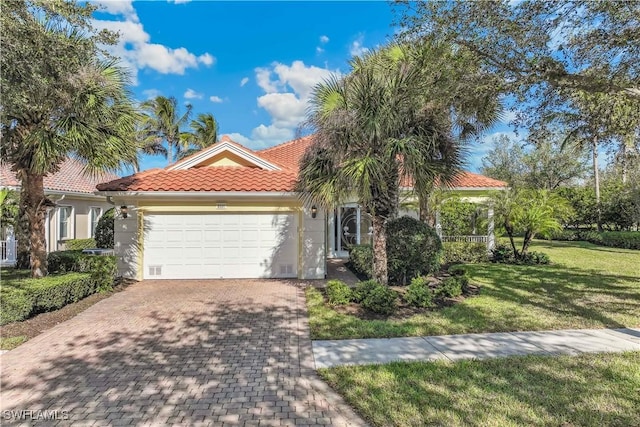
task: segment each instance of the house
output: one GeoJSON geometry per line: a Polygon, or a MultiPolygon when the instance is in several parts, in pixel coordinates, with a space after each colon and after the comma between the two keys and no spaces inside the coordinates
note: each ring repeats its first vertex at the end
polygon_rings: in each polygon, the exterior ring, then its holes
{"type": "MultiPolygon", "coordinates": [[[[73,239],[82,239],[94,237],[95,228],[99,219],[105,211],[112,207],[107,201],[105,196],[95,194],[95,188],[98,183],[119,178],[115,174],[107,173],[94,177],[83,174],[84,165],[76,160],[68,157],[60,166],[58,171],[45,177],[44,181],[45,195],[57,205],[49,209],[45,219],[47,252],[63,249],[66,241],[73,239]]],[[[21,184],[12,170],[10,165],[6,163],[0,163],[0,187],[20,191],[21,184]]]]}
{"type": "MultiPolygon", "coordinates": [[[[364,242],[371,233],[368,218],[356,203],[347,203],[330,212],[325,212],[315,206],[304,205],[293,191],[300,159],[312,141],[312,137],[304,137],[256,152],[235,142],[224,136],[220,142],[164,169],[153,169],[98,185],[98,194],[109,198],[120,208],[115,223],[115,247],[119,271],[124,277],[140,279],[261,278],[287,278],[320,279],[325,277],[326,257],[345,256],[347,244],[364,242]]],[[[505,183],[465,172],[458,179],[457,188],[469,192],[506,187],[505,183]]]]}

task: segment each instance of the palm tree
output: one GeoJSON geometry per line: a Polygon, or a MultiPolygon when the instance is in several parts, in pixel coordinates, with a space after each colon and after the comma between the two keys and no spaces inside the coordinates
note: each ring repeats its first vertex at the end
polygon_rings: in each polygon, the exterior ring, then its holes
{"type": "Polygon", "coordinates": [[[180,152],[187,142],[192,137],[190,133],[181,130],[188,122],[190,118],[192,110],[192,106],[187,104],[185,113],[180,114],[177,101],[175,97],[171,97],[157,96],[156,98],[146,101],[141,105],[145,115],[142,122],[141,136],[141,143],[143,147],[147,147],[161,153],[157,148],[165,143],[167,144],[166,153],[169,165],[173,163],[180,152]]]}
{"type": "Polygon", "coordinates": [[[218,134],[218,124],[214,116],[209,113],[200,113],[196,120],[191,120],[190,127],[192,131],[189,138],[184,140],[186,144],[180,152],[178,153],[177,160],[190,156],[192,154],[217,142],[218,134]]]}
{"type": "Polygon", "coordinates": [[[388,221],[397,215],[401,182],[410,176],[419,195],[430,189],[437,178],[445,183],[451,180],[460,169],[462,162],[462,146],[452,131],[452,116],[450,108],[442,108],[441,100],[451,87],[446,72],[438,71],[439,77],[427,75],[441,64],[446,49],[441,46],[426,43],[418,45],[404,45],[396,44],[351,60],[351,74],[343,78],[334,76],[315,88],[308,117],[308,123],[315,132],[314,143],[306,153],[301,163],[297,190],[308,203],[317,203],[329,209],[350,196],[357,196],[360,203],[372,217],[374,262],[373,275],[381,283],[387,284],[386,226],[388,221]],[[437,88],[432,86],[439,78],[442,83],[437,88]]]}
{"type": "Polygon", "coordinates": [[[45,215],[47,207],[52,206],[52,202],[45,197],[43,182],[45,176],[56,171],[61,164],[69,155],[85,163],[85,174],[96,174],[106,170],[116,171],[122,167],[137,162],[136,146],[130,143],[135,129],[137,115],[127,88],[129,82],[127,73],[112,62],[94,60],[80,68],[65,84],[65,90],[53,91],[48,96],[57,98],[48,100],[36,115],[30,110],[3,111],[11,120],[10,125],[3,124],[3,136],[2,155],[9,162],[21,181],[21,203],[28,219],[28,236],[32,277],[41,277],[47,274],[45,232],[45,215]]]}

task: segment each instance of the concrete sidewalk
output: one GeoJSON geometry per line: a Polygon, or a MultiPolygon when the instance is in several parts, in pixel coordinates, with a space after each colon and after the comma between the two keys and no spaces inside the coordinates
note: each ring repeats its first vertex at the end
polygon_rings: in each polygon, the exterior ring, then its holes
{"type": "Polygon", "coordinates": [[[477,359],[534,354],[564,354],[575,355],[581,353],[640,351],[640,329],[626,328],[622,329],[596,329],[495,333],[377,339],[319,340],[312,343],[316,369],[344,365],[357,365],[386,363],[394,361],[420,361],[477,359]]]}

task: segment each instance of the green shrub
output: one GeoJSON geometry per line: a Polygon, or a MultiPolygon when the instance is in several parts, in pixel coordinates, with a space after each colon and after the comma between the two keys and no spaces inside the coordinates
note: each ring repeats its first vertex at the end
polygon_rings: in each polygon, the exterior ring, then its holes
{"type": "Polygon", "coordinates": [[[328,303],[331,305],[342,305],[347,304],[351,301],[352,297],[352,292],[350,288],[343,282],[339,280],[330,280],[327,284],[326,288],[328,303]]]}
{"type": "Polygon", "coordinates": [[[437,289],[437,295],[441,297],[449,297],[454,298],[460,296],[462,293],[462,286],[465,278],[468,285],[468,278],[465,276],[453,276],[445,278],[437,289]]]}
{"type": "Polygon", "coordinates": [[[412,278],[428,274],[435,271],[439,268],[442,249],[441,241],[435,231],[424,223],[414,218],[405,216],[389,221],[387,228],[387,250],[389,283],[403,285],[408,283],[412,278]]]}
{"type": "Polygon", "coordinates": [[[4,282],[0,296],[0,304],[3,308],[0,312],[0,324],[20,321],[39,313],[58,309],[99,291],[104,286],[104,280],[95,274],[74,272],[65,274],[53,275],[38,279],[24,279],[8,280],[4,282]]]}
{"type": "Polygon", "coordinates": [[[95,238],[96,244],[98,248],[105,248],[114,249],[114,218],[115,208],[110,208],[112,209],[107,210],[98,221],[95,232],[95,238]]]}
{"type": "Polygon", "coordinates": [[[349,248],[349,261],[348,266],[360,279],[371,279],[373,276],[373,248],[369,245],[354,245],[349,248]]]}
{"type": "Polygon", "coordinates": [[[509,246],[503,245],[497,245],[495,249],[492,252],[492,261],[496,263],[514,264],[521,265],[529,265],[550,264],[550,258],[546,253],[531,251],[524,254],[519,253],[517,258],[514,258],[513,251],[509,246]]]}
{"type": "Polygon", "coordinates": [[[492,248],[491,254],[491,258],[492,262],[497,263],[512,263],[514,259],[513,258],[513,251],[511,247],[503,244],[497,244],[493,250],[492,248]]]}
{"type": "Polygon", "coordinates": [[[411,284],[408,286],[407,291],[404,296],[406,302],[411,305],[417,307],[426,308],[432,306],[433,292],[429,286],[429,280],[425,277],[419,277],[412,279],[411,284]]]}
{"type": "Polygon", "coordinates": [[[398,293],[386,286],[378,285],[369,292],[362,302],[362,307],[375,313],[386,315],[392,314],[396,308],[396,302],[398,297],[398,293]]]}
{"type": "Polygon", "coordinates": [[[74,239],[65,241],[65,246],[66,250],[80,250],[92,248],[96,248],[96,241],[92,238],[85,239],[74,239]]]}
{"type": "Polygon", "coordinates": [[[601,233],[601,244],[605,246],[628,249],[640,249],[640,232],[618,232],[612,231],[610,232],[605,232],[601,233]]]}
{"type": "Polygon", "coordinates": [[[381,285],[374,280],[365,280],[367,281],[362,281],[357,284],[355,288],[352,292],[352,301],[357,303],[361,303],[369,294],[373,290],[377,287],[381,285]]]}
{"type": "Polygon", "coordinates": [[[99,283],[100,290],[107,290],[111,289],[117,272],[117,262],[115,256],[108,256],[84,254],[80,251],[58,251],[48,254],[47,260],[50,273],[83,272],[91,273],[93,280],[99,283]]]}
{"type": "Polygon", "coordinates": [[[470,263],[479,263],[489,261],[486,244],[482,243],[464,242],[443,242],[443,258],[442,260],[443,264],[470,263]]]}

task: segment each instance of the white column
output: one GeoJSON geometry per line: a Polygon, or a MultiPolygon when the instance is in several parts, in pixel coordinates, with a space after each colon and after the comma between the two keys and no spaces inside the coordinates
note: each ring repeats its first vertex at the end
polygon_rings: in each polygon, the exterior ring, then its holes
{"type": "Polygon", "coordinates": [[[492,207],[488,207],[488,225],[487,236],[488,234],[487,243],[487,247],[488,251],[494,250],[495,246],[494,221],[494,211],[492,207]]]}
{"type": "Polygon", "coordinates": [[[336,234],[335,229],[336,226],[335,221],[335,210],[328,210],[327,212],[328,234],[329,232],[328,241],[329,242],[328,255],[331,257],[336,257],[335,248],[336,250],[336,243],[335,238],[336,234]]]}
{"type": "Polygon", "coordinates": [[[361,210],[360,206],[356,206],[356,242],[359,246],[361,243],[361,210]]]}
{"type": "Polygon", "coordinates": [[[440,223],[440,214],[439,210],[436,210],[435,219],[435,228],[436,232],[440,239],[442,239],[442,227],[440,223]]]}

